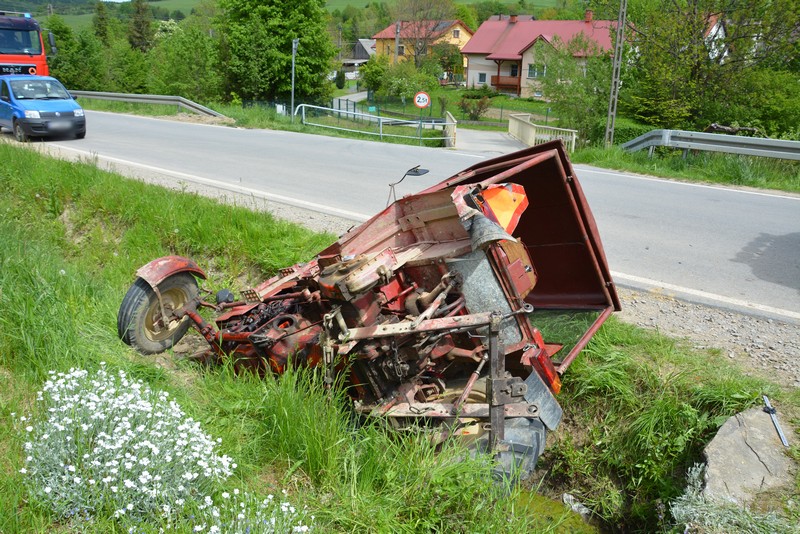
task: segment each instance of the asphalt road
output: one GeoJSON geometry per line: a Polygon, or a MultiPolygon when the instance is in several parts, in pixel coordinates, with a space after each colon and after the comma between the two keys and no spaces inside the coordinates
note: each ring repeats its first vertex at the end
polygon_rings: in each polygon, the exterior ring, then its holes
{"type": "MultiPolygon", "coordinates": [[[[576,170],[597,221],[612,272],[618,284],[650,289],[655,288],[687,299],[774,317],[800,324],[800,197],[654,179],[577,165],[576,170]]],[[[265,130],[248,130],[88,111],[88,134],[85,140],[48,142],[67,151],[171,176],[177,179],[257,193],[264,198],[361,221],[386,206],[389,182],[397,181],[407,169],[419,164],[431,171],[427,176],[408,178],[396,188],[398,196],[419,190],[503,150],[499,145],[483,150],[475,146],[453,151],[265,130]]]]}

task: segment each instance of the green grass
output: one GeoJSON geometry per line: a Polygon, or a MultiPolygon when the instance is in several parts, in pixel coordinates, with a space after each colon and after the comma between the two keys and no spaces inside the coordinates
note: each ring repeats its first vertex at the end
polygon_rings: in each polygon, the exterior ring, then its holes
{"type": "MultiPolygon", "coordinates": [[[[536,525],[533,514],[515,514],[516,498],[491,482],[491,473],[483,458],[469,459],[458,443],[446,444],[440,455],[423,435],[396,435],[380,424],[355,427],[341,398],[329,396],[312,373],[289,374],[280,380],[235,375],[227,368],[204,370],[165,356],[145,357],[135,353],[116,338],[115,318],[118,306],[139,265],[164,254],[182,254],[196,259],[211,273],[210,287],[246,285],[262,280],[276,269],[308,258],[333,240],[333,236],[314,234],[261,213],[224,205],[194,195],[169,191],[101,171],[91,164],[56,161],[9,143],[0,143],[0,157],[7,162],[0,170],[0,180],[6,193],[0,200],[0,451],[6,460],[0,468],[0,532],[43,532],[61,528],[91,532],[127,532],[127,526],[111,517],[101,516],[93,523],[59,523],[25,488],[19,469],[23,464],[22,438],[11,425],[11,415],[33,410],[35,394],[50,370],[97,369],[101,361],[170,394],[211,435],[222,439],[222,452],[235,458],[240,467],[231,483],[263,497],[286,489],[292,502],[308,505],[321,532],[423,532],[428,531],[547,532],[549,525],[536,525]]],[[[160,524],[144,524],[145,531],[157,531],[160,524]]]]}
{"type": "MultiPolygon", "coordinates": [[[[176,105],[154,104],[148,104],[129,102],[125,102],[106,100],[87,97],[79,97],[79,102],[82,107],[90,110],[132,114],[146,116],[169,116],[176,115],[182,111],[180,107],[176,105]]],[[[186,114],[191,112],[184,111],[186,114]]]]}
{"type": "MultiPolygon", "coordinates": [[[[548,111],[548,103],[539,100],[523,98],[517,98],[506,95],[496,95],[490,97],[490,109],[477,121],[487,123],[502,123],[507,124],[511,113],[529,113],[533,115],[533,120],[543,124],[547,122],[549,126],[558,126],[556,117],[548,111]]],[[[442,117],[445,111],[449,111],[457,120],[462,121],[462,127],[471,129],[498,128],[494,126],[476,124],[472,120],[469,124],[463,123],[469,118],[458,106],[464,95],[469,90],[450,87],[439,87],[430,91],[431,101],[431,106],[423,111],[424,116],[442,117]]],[[[383,112],[400,113],[410,116],[418,115],[418,111],[410,100],[405,105],[397,99],[379,99],[378,105],[383,112]]],[[[506,126],[499,129],[507,129],[506,126]]],[[[365,101],[362,105],[367,106],[365,101]]]]}
{"type": "MultiPolygon", "coordinates": [[[[381,143],[377,124],[360,121],[350,121],[341,117],[315,117],[309,121],[341,129],[335,129],[312,125],[303,125],[299,115],[292,124],[290,117],[278,114],[273,108],[257,106],[245,107],[235,105],[215,104],[212,108],[233,120],[236,126],[247,128],[277,129],[302,133],[367,140],[381,143]],[[370,133],[347,131],[345,129],[359,130],[370,133]]],[[[175,106],[150,104],[129,103],[87,98],[81,98],[80,102],[83,107],[92,110],[133,114],[149,116],[160,116],[175,115],[182,111],[175,106]]],[[[401,126],[384,126],[383,142],[418,146],[417,129],[401,126]],[[408,138],[389,137],[389,134],[407,136],[408,138]]],[[[423,130],[422,146],[443,147],[442,141],[434,138],[443,136],[441,131],[423,130]]]]}
{"type": "Polygon", "coordinates": [[[687,154],[685,158],[681,150],[657,150],[654,158],[650,158],[646,150],[630,153],[625,152],[620,148],[616,147],[611,150],[596,148],[583,149],[575,152],[572,157],[573,163],[584,163],[612,169],[622,170],[663,177],[721,184],[780,190],[790,192],[800,192],[800,163],[786,160],[703,152],[687,154]]]}
{"type": "MultiPolygon", "coordinates": [[[[261,495],[287,489],[293,501],[307,503],[323,532],[395,532],[456,531],[459,524],[471,532],[563,531],[570,520],[550,501],[530,503],[521,495],[502,496],[481,459],[469,460],[457,443],[449,444],[438,455],[423,436],[390,434],[381,424],[354,428],[341,399],[328,397],[313,373],[292,373],[279,380],[234,375],[228,368],[204,370],[166,358],[136,355],[116,338],[115,313],[137,267],[164,253],[191,256],[211,272],[211,288],[258,282],[278,268],[305,259],[331,241],[333,236],[317,235],[259,213],[127,180],[85,164],[56,161],[2,142],[0,180],[6,194],[0,198],[0,451],[7,460],[0,469],[0,532],[47,531],[56,527],[47,510],[39,508],[22,485],[20,439],[9,423],[9,414],[27,412],[48,370],[97,369],[100,360],[169,393],[211,434],[222,439],[223,453],[233,456],[240,465],[234,484],[261,495]]],[[[742,375],[714,350],[698,352],[663,337],[611,319],[566,373],[560,399],[567,418],[559,431],[551,435],[541,466],[548,471],[539,491],[555,497],[569,491],[607,522],[650,531],[668,526],[669,516],[659,522],[659,513],[683,491],[686,469],[699,460],[701,448],[727,416],[756,402],[766,392],[791,420],[800,414],[800,395],[742,375]]],[[[591,317],[555,318],[533,317],[548,337],[568,344],[591,317]]],[[[121,527],[107,516],[86,527],[89,532],[107,532],[121,527]]],[[[800,479],[793,491],[777,500],[779,505],[800,498],[800,479]]]]}
{"type": "MultiPolygon", "coordinates": [[[[149,2],[154,6],[167,9],[171,12],[177,10],[181,10],[187,18],[194,7],[200,4],[202,0],[160,0],[149,2]]],[[[78,15],[59,15],[70,28],[76,31],[91,27],[94,12],[78,15]]]]}
{"type": "MultiPolygon", "coordinates": [[[[167,9],[171,12],[175,10],[181,10],[187,17],[191,12],[192,8],[200,4],[201,0],[160,0],[151,2],[155,6],[167,9]]],[[[78,30],[89,27],[91,24],[93,13],[89,14],[77,15],[61,15],[67,25],[74,30],[78,30]]],[[[326,3],[327,10],[332,12],[337,9],[342,10],[349,5],[356,7],[362,7],[369,3],[367,0],[328,0],[326,3]]],[[[548,7],[556,7],[557,3],[556,0],[541,0],[536,2],[536,5],[531,7],[529,11],[538,10],[548,7]]],[[[473,4],[482,0],[455,0],[459,4],[473,4]]],[[[388,0],[386,3],[390,6],[394,5],[394,0],[388,0]]],[[[510,1],[505,3],[509,5],[517,3],[510,1]]]]}
{"type": "Polygon", "coordinates": [[[565,374],[561,400],[569,419],[569,431],[560,431],[546,453],[545,461],[556,488],[579,488],[576,497],[598,513],[609,524],[636,524],[648,532],[666,527],[657,503],[663,506],[682,495],[687,470],[701,459],[702,448],[726,419],[737,412],[760,403],[761,393],[792,403],[786,392],[763,380],[743,376],[716,351],[697,352],[654,333],[646,332],[611,319],[596,335],[582,356],[577,359],[565,374]]]}

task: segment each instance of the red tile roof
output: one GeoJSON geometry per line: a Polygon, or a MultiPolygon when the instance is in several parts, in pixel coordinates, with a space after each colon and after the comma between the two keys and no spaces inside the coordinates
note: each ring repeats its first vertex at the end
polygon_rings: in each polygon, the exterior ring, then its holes
{"type": "MultiPolygon", "coordinates": [[[[415,39],[421,37],[437,37],[445,33],[453,27],[459,24],[468,34],[472,35],[472,32],[459,20],[446,20],[442,21],[401,21],[400,39],[415,39]]],[[[371,37],[373,39],[395,39],[396,23],[393,23],[387,27],[371,37]]]]}
{"type": "Polygon", "coordinates": [[[474,54],[485,55],[487,59],[508,60],[516,60],[521,59],[523,52],[529,48],[540,38],[551,44],[556,36],[563,42],[568,42],[582,32],[588,38],[598,44],[602,51],[610,51],[612,47],[611,31],[616,28],[616,21],[604,20],[592,20],[588,22],[584,20],[526,20],[522,19],[512,22],[508,19],[498,20],[489,19],[481,25],[467,44],[460,50],[464,54],[474,54]]]}

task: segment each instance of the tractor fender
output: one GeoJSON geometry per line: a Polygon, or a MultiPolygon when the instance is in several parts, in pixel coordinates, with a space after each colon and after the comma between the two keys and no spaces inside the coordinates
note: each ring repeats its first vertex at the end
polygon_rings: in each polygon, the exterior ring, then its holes
{"type": "Polygon", "coordinates": [[[143,266],[135,273],[154,288],[164,280],[175,274],[183,272],[189,272],[196,276],[203,279],[207,278],[205,272],[194,262],[187,258],[179,256],[166,256],[154,260],[143,266]]]}

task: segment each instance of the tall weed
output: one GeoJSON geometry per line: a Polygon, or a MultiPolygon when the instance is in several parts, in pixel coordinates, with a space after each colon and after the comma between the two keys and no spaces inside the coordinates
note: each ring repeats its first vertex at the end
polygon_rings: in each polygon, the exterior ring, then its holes
{"type": "Polygon", "coordinates": [[[584,439],[577,441],[563,438],[549,449],[555,477],[582,488],[580,498],[610,525],[625,525],[647,530],[663,527],[668,519],[661,508],[680,494],[684,484],[683,474],[699,457],[703,446],[729,416],[758,402],[760,393],[772,389],[762,381],[743,377],[723,362],[715,361],[713,366],[696,355],[685,354],[683,348],[655,333],[647,333],[612,319],[601,330],[565,375],[562,397],[565,410],[575,419],[570,423],[584,439]]]}

